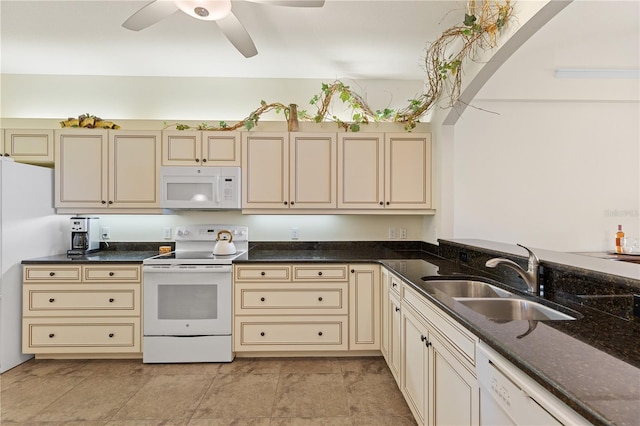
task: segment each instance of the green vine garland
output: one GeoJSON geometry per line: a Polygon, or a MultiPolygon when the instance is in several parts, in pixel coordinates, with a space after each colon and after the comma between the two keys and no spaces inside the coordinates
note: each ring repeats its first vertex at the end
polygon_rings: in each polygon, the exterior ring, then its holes
{"type": "MultiPolygon", "coordinates": [[[[419,119],[432,108],[442,96],[445,89],[448,94],[447,106],[451,107],[460,96],[464,63],[468,60],[474,60],[479,50],[488,50],[495,47],[497,34],[505,27],[512,16],[513,10],[509,0],[492,2],[486,0],[477,8],[475,0],[469,0],[463,22],[444,31],[440,37],[429,45],[426,53],[425,62],[427,82],[425,92],[410,100],[408,106],[398,110],[389,109],[377,110],[370,108],[363,98],[342,82],[337,80],[330,84],[323,83],[319,94],[313,96],[309,103],[317,108],[317,114],[311,115],[305,110],[298,110],[298,120],[319,122],[332,121],[346,131],[358,132],[362,124],[373,122],[390,122],[403,123],[405,130],[410,131],[419,123],[419,119]],[[352,110],[351,122],[346,122],[329,112],[335,95],[352,110]],[[459,44],[462,46],[456,54],[447,54],[452,46],[459,44]]],[[[274,110],[278,113],[283,112],[288,120],[290,111],[289,106],[281,103],[266,103],[263,99],[259,108],[250,113],[246,118],[232,125],[221,120],[216,126],[203,123],[195,127],[196,130],[219,131],[230,131],[242,128],[249,131],[256,126],[262,114],[274,110]]],[[[174,127],[178,130],[192,129],[189,125],[177,123],[169,124],[165,122],[164,128],[174,127]]]]}

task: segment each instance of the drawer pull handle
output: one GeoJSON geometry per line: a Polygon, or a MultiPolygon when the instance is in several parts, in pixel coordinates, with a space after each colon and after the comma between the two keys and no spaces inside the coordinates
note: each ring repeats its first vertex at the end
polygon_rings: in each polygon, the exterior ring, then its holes
{"type": "Polygon", "coordinates": [[[53,277],[55,274],[55,272],[49,272],[49,276],[53,277]]]}
{"type": "Polygon", "coordinates": [[[323,334],[323,333],[321,330],[319,333],[318,331],[318,336],[322,336],[323,334]]]}
{"type": "Polygon", "coordinates": [[[52,303],[56,300],[54,298],[50,298],[49,301],[51,303],[52,303]]]}
{"type": "Polygon", "coordinates": [[[49,338],[53,338],[55,335],[56,334],[53,333],[49,334],[49,338]]]}
{"type": "Polygon", "coordinates": [[[115,275],[114,272],[109,272],[109,276],[114,276],[115,275]]]}
{"type": "Polygon", "coordinates": [[[109,302],[112,303],[114,302],[114,298],[109,298],[109,302]]]}
{"type": "Polygon", "coordinates": [[[260,334],[261,336],[265,336],[265,332],[261,332],[260,334]]]}
{"type": "Polygon", "coordinates": [[[260,299],[261,302],[264,302],[265,300],[264,296],[263,298],[262,296],[260,299]]]}
{"type": "Polygon", "coordinates": [[[323,301],[323,297],[318,297],[318,301],[322,302],[323,301]]]}
{"type": "Polygon", "coordinates": [[[261,276],[265,276],[266,274],[263,270],[261,273],[261,276]]]}
{"type": "Polygon", "coordinates": [[[113,338],[114,337],[114,333],[109,333],[108,337],[109,335],[109,338],[113,338]]]}
{"type": "Polygon", "coordinates": [[[399,307],[395,307],[395,311],[398,312],[400,311],[400,308],[399,307]]]}
{"type": "Polygon", "coordinates": [[[323,275],[322,271],[319,271],[318,274],[318,276],[322,276],[323,275]]]}

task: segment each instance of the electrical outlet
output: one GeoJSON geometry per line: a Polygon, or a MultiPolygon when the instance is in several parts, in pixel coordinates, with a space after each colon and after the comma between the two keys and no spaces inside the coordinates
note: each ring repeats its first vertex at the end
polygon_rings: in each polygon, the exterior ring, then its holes
{"type": "Polygon", "coordinates": [[[395,227],[389,227],[388,230],[388,238],[391,239],[395,239],[397,238],[396,229],[395,227]]]}
{"type": "Polygon", "coordinates": [[[291,228],[291,239],[294,240],[298,240],[300,237],[300,232],[298,227],[295,227],[291,228]]]}
{"type": "Polygon", "coordinates": [[[400,239],[406,239],[407,237],[407,229],[405,228],[400,228],[400,239]]]}
{"type": "Polygon", "coordinates": [[[172,237],[172,231],[171,227],[164,227],[163,233],[164,239],[171,239],[172,237]]]}
{"type": "Polygon", "coordinates": [[[110,228],[108,227],[103,227],[102,230],[102,238],[103,240],[107,240],[110,239],[110,228]]]}

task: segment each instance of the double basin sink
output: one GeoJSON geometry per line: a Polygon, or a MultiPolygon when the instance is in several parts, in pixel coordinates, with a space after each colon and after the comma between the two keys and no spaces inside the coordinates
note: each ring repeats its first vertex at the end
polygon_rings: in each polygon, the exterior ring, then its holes
{"type": "Polygon", "coordinates": [[[522,298],[506,290],[484,282],[472,280],[432,280],[424,277],[425,284],[430,287],[436,292],[442,293],[450,297],[474,311],[496,321],[527,320],[575,320],[575,317],[564,313],[534,301],[522,298]]]}

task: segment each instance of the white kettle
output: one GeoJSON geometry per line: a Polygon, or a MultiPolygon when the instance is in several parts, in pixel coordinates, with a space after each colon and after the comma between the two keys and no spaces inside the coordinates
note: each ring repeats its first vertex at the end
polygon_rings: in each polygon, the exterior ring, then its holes
{"type": "Polygon", "coordinates": [[[217,241],[214,247],[213,252],[214,255],[231,255],[236,253],[236,249],[235,245],[232,241],[233,237],[231,232],[227,230],[223,230],[218,232],[216,241],[217,241]]]}

